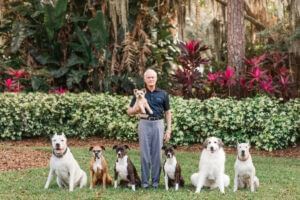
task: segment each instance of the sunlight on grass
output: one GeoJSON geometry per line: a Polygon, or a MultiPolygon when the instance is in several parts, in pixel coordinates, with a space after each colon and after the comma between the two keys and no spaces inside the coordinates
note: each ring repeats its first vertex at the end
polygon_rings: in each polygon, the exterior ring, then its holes
{"type": "MultiPolygon", "coordinates": [[[[233,193],[233,176],[234,172],[233,168],[235,157],[232,155],[227,155],[226,168],[226,173],[230,175],[231,180],[230,187],[226,189],[226,194],[222,195],[218,190],[211,190],[205,189],[199,194],[195,194],[190,182],[190,175],[198,169],[199,156],[199,152],[191,153],[181,152],[177,154],[177,159],[181,164],[184,178],[186,182],[186,186],[175,193],[174,189],[167,191],[164,190],[163,175],[161,175],[161,182],[158,190],[151,189],[145,190],[139,189],[133,193],[130,189],[124,188],[113,189],[109,186],[105,192],[99,186],[95,189],[91,190],[87,187],[81,190],[77,188],[71,194],[67,190],[59,189],[54,178],[52,181],[48,190],[43,189],[48,173],[49,168],[30,169],[26,170],[0,173],[0,199],[92,199],[161,199],[246,199],[300,199],[300,159],[290,158],[277,158],[253,156],[253,160],[257,171],[257,175],[260,180],[261,186],[257,192],[252,193],[248,190],[240,190],[236,193],[233,193]]],[[[87,148],[71,148],[72,152],[82,168],[88,173],[90,157],[90,153],[87,148]]],[[[114,153],[111,149],[107,149],[105,156],[109,163],[110,173],[113,177],[113,166],[116,159],[114,153]]],[[[130,150],[129,155],[139,171],[140,167],[138,150],[130,150]]],[[[41,150],[50,151],[50,148],[37,148],[41,150]]]]}

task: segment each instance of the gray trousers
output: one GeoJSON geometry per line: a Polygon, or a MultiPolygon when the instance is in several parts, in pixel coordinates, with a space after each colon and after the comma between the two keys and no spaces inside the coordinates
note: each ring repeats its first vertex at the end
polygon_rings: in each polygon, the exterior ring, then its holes
{"type": "Polygon", "coordinates": [[[161,163],[161,149],[163,145],[164,127],[164,123],[163,119],[161,120],[150,121],[141,119],[139,122],[138,127],[139,141],[140,149],[141,165],[141,169],[142,187],[149,187],[150,170],[151,168],[151,172],[152,184],[154,186],[158,186],[160,177],[161,163]]]}

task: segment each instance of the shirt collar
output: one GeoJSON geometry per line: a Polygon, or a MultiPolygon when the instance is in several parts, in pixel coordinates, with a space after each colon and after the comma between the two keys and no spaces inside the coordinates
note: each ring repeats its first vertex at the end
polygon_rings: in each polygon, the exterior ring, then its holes
{"type": "MultiPolygon", "coordinates": [[[[161,91],[161,89],[157,87],[155,87],[155,88],[152,92],[155,92],[161,91]]],[[[146,86],[145,87],[147,92],[151,93],[151,92],[146,86]]]]}

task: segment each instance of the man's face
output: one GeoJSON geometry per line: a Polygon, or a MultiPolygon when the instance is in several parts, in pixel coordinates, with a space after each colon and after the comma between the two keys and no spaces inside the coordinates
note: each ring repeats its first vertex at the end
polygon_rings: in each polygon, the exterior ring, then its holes
{"type": "Polygon", "coordinates": [[[152,70],[149,70],[145,72],[144,77],[144,81],[147,86],[155,86],[157,81],[157,77],[156,73],[152,70]]]}

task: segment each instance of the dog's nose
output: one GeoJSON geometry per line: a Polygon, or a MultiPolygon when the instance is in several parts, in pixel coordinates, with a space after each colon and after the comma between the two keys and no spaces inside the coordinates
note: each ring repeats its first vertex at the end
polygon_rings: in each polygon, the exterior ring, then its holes
{"type": "Polygon", "coordinates": [[[215,149],[212,147],[210,147],[210,150],[213,151],[215,149]]]}
{"type": "Polygon", "coordinates": [[[243,149],[241,152],[242,155],[245,155],[245,151],[243,149]]]}
{"type": "Polygon", "coordinates": [[[60,147],[60,144],[58,143],[56,143],[56,147],[60,147]]]}

